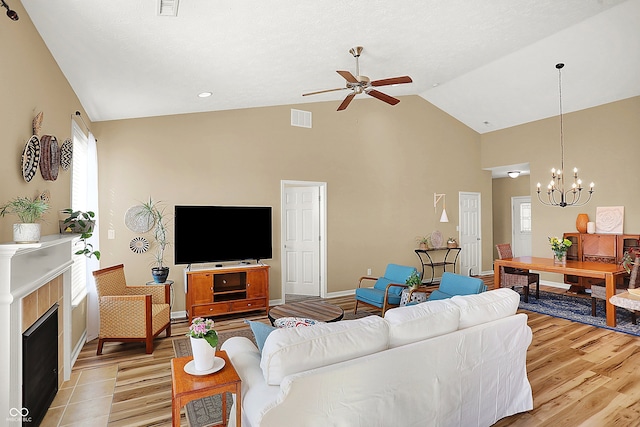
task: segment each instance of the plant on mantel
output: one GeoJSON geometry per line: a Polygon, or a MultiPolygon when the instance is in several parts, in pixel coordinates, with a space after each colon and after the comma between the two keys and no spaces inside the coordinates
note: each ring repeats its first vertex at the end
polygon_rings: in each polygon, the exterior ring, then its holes
{"type": "Polygon", "coordinates": [[[38,196],[32,199],[28,197],[17,197],[11,200],[4,205],[0,207],[0,216],[3,217],[8,214],[12,214],[17,216],[20,222],[13,225],[13,234],[15,243],[32,243],[40,241],[40,226],[39,222],[44,214],[49,209],[49,205],[42,197],[38,196]]]}

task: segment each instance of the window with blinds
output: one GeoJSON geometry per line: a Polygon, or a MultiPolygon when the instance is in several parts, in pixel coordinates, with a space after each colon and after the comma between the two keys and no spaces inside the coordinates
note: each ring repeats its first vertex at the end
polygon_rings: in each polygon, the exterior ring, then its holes
{"type": "MultiPolygon", "coordinates": [[[[71,193],[71,208],[74,210],[87,210],[88,153],[88,144],[87,137],[77,124],[72,120],[73,153],[72,162],[71,193]]],[[[73,264],[71,269],[72,291],[72,305],[77,306],[87,294],[87,288],[86,257],[83,255],[73,255],[73,264]]]]}

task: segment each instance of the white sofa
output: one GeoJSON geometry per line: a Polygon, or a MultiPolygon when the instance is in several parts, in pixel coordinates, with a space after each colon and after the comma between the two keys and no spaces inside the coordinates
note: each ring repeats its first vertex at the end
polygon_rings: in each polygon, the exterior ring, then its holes
{"type": "Polygon", "coordinates": [[[532,335],[525,314],[516,314],[520,295],[510,289],[504,288],[475,295],[461,296],[388,310],[383,319],[377,316],[312,326],[275,330],[267,337],[262,352],[246,337],[232,337],[222,344],[242,380],[242,417],[244,427],[271,426],[367,426],[490,426],[501,418],[534,408],[531,389],[526,372],[526,354],[532,335]]]}

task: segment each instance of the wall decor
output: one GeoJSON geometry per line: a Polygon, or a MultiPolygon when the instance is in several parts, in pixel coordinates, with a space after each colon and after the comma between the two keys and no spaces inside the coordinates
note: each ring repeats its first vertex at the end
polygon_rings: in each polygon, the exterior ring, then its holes
{"type": "Polygon", "coordinates": [[[27,182],[31,181],[37,170],[40,160],[40,143],[39,138],[34,134],[27,142],[24,148],[21,159],[22,171],[23,178],[27,182]]]}
{"type": "Polygon", "coordinates": [[[149,247],[149,243],[147,239],[143,237],[136,237],[131,240],[130,245],[130,249],[135,253],[144,253],[148,251],[149,247]]]}
{"type": "Polygon", "coordinates": [[[130,231],[141,233],[145,233],[149,231],[153,226],[155,221],[152,216],[146,215],[143,205],[136,205],[129,208],[125,214],[125,224],[130,231]]]}
{"type": "Polygon", "coordinates": [[[623,234],[624,212],[624,206],[616,206],[614,207],[596,207],[596,233],[609,234],[623,234]]]}
{"type": "Polygon", "coordinates": [[[43,135],[40,140],[41,150],[40,170],[43,178],[49,181],[55,181],[58,176],[59,166],[60,162],[59,157],[59,146],[56,137],[51,135],[43,135]]]}
{"type": "Polygon", "coordinates": [[[64,170],[68,170],[71,166],[72,162],[73,148],[73,143],[71,139],[67,138],[62,144],[60,148],[60,167],[64,170]]]}

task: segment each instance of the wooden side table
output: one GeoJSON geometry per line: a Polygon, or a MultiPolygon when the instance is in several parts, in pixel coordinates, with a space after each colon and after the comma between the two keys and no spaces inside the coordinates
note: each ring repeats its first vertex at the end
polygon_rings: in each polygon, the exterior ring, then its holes
{"type": "Polygon", "coordinates": [[[193,400],[212,395],[220,394],[222,399],[222,423],[213,427],[227,426],[227,411],[226,392],[236,393],[236,426],[241,427],[241,379],[229,359],[225,351],[216,351],[216,356],[225,360],[225,366],[219,371],[208,375],[198,376],[189,374],[184,371],[184,366],[194,358],[190,356],[171,359],[172,383],[172,427],[180,427],[180,410],[187,403],[193,400]]]}

